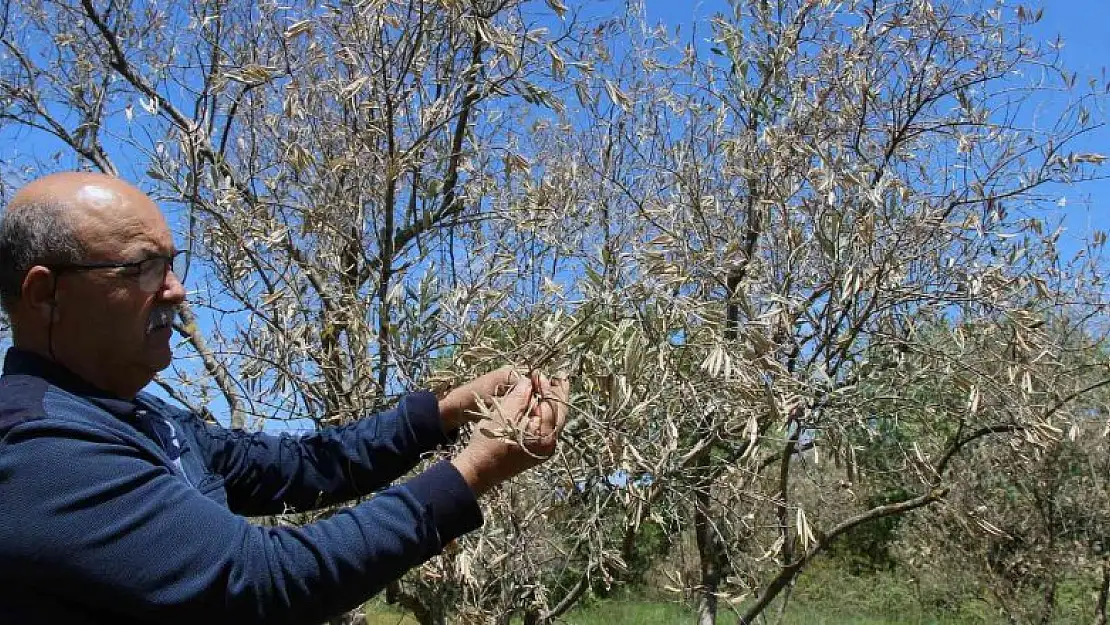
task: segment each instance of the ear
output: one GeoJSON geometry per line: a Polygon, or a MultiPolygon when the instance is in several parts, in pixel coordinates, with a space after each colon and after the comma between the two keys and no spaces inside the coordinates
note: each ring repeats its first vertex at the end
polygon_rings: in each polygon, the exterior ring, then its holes
{"type": "Polygon", "coordinates": [[[44,266],[37,265],[30,268],[27,272],[22,283],[21,302],[30,313],[39,315],[44,321],[50,321],[52,315],[56,313],[55,306],[56,286],[57,274],[44,266]]]}

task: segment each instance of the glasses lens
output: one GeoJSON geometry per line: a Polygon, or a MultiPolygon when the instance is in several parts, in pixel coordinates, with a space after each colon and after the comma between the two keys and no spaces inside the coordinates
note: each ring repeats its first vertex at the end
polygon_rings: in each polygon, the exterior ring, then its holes
{"type": "Polygon", "coordinates": [[[187,250],[182,250],[177,252],[173,258],[172,270],[179,281],[183,284],[185,283],[189,267],[190,255],[187,250]]]}
{"type": "Polygon", "coordinates": [[[167,259],[162,257],[158,257],[148,259],[142,262],[140,266],[139,285],[142,290],[149,293],[155,293],[164,283],[166,273],[167,263],[167,259]]]}
{"type": "Polygon", "coordinates": [[[139,285],[142,290],[149,293],[157,292],[164,285],[167,274],[167,270],[171,268],[178,281],[184,284],[189,264],[188,253],[184,251],[178,251],[172,258],[172,268],[168,264],[170,259],[163,257],[156,257],[145,260],[140,265],[139,285]]]}

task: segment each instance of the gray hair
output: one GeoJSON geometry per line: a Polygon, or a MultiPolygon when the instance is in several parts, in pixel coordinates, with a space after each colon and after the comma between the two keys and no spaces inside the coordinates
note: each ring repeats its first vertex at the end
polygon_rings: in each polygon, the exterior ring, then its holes
{"type": "Polygon", "coordinates": [[[85,254],[85,248],[75,232],[70,219],[66,214],[68,206],[50,201],[24,203],[15,211],[7,210],[0,219],[0,307],[9,315],[21,296],[22,282],[26,271],[36,265],[74,264],[81,262],[85,254]]]}

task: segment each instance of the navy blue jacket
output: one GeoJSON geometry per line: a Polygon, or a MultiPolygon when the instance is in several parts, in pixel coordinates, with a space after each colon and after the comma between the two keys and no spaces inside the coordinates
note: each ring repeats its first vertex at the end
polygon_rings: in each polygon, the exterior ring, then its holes
{"type": "Polygon", "coordinates": [[[481,525],[481,516],[475,497],[451,463],[443,461],[401,485],[382,490],[367,501],[301,528],[257,526],[238,515],[265,515],[318,508],[370,494],[413,468],[423,453],[445,443],[435,397],[425,392],[406,395],[396,408],[340,428],[302,437],[255,434],[222,429],[144,393],[129,402],[98,390],[46,359],[15,348],[8,350],[0,383],[0,623],[40,624],[235,623],[315,623],[356,606],[410,568],[439,553],[447,542],[481,525]]]}

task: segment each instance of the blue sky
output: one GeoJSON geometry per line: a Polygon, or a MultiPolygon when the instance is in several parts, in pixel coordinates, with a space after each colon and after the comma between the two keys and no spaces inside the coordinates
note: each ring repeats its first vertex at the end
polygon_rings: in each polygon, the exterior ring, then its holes
{"type": "MultiPolygon", "coordinates": [[[[1110,0],[1064,0],[1022,1],[1006,0],[1007,9],[1014,10],[1020,5],[1033,8],[1044,6],[1043,19],[1031,29],[1031,36],[1043,43],[1053,42],[1058,36],[1063,40],[1062,57],[1065,66],[1079,74],[1079,84],[1084,84],[1089,77],[1099,77],[1104,85],[1110,78],[1110,0]]],[[[1110,180],[1096,180],[1077,185],[1052,189],[1053,196],[1062,199],[1065,233],[1062,238],[1062,250],[1066,253],[1079,249],[1077,243],[1093,230],[1110,230],[1110,214],[1107,210],[1107,203],[1110,199],[1110,180]]],[[[689,36],[689,27],[695,20],[704,24],[709,17],[719,12],[732,12],[728,0],[703,0],[692,2],[677,0],[645,0],[647,15],[651,23],[660,22],[683,27],[682,35],[689,36]]],[[[1074,150],[1110,155],[1110,128],[1102,127],[1074,145],[1074,150]]],[[[1110,110],[1104,108],[1092,112],[1092,119],[1105,123],[1110,117],[1110,110]]],[[[697,35],[703,39],[709,36],[708,27],[700,26],[697,35]]],[[[1109,160],[1102,175],[1110,176],[1109,160]]],[[[1110,103],[1110,98],[1104,98],[1103,107],[1110,103]]]]}
{"type": "MultiPolygon", "coordinates": [[[[1044,0],[1040,4],[1045,7],[1042,21],[1033,28],[1033,36],[1043,42],[1050,42],[1060,35],[1065,43],[1062,51],[1064,63],[1082,77],[1102,77],[1105,83],[1110,78],[1102,73],[1110,63],[1110,35],[1105,27],[1110,23],[1110,0],[1044,0]]],[[[1110,221],[1102,207],[1110,197],[1110,181],[1098,181],[1060,191],[1060,197],[1065,197],[1069,229],[1076,238],[1089,228],[1110,229],[1110,221]]],[[[647,16],[650,22],[663,22],[673,26],[681,26],[683,35],[688,36],[695,21],[699,22],[698,36],[703,39],[709,36],[706,19],[719,12],[731,12],[728,0],[645,0],[647,16]]],[[[0,174],[10,183],[17,183],[18,178],[8,169],[17,154],[26,156],[29,134],[25,131],[13,132],[9,129],[0,133],[0,174]]],[[[1110,129],[1102,128],[1088,136],[1080,147],[1087,152],[1110,153],[1110,129]]],[[[58,149],[58,141],[34,133],[36,147],[31,150],[49,162],[49,154],[58,149]]],[[[597,11],[618,10],[622,2],[613,1],[595,4],[597,11]]],[[[1012,11],[1020,4],[1036,6],[1037,1],[1015,2],[1007,0],[1007,4],[1012,11]]],[[[1093,111],[1095,120],[1106,120],[1108,111],[1093,111]]],[[[578,0],[570,4],[589,5],[589,0],[578,0]]],[[[63,166],[72,166],[70,158],[59,163],[63,166]]],[[[124,175],[137,174],[142,172],[125,172],[124,175]]],[[[1105,168],[1110,172],[1110,164],[1105,168]]]]}
{"type": "MultiPolygon", "coordinates": [[[[1053,41],[1058,35],[1065,42],[1062,51],[1064,64],[1079,74],[1081,84],[1089,77],[1100,77],[1105,83],[1110,77],[1103,74],[1104,68],[1110,65],[1110,37],[1105,26],[1110,23],[1110,0],[1046,0],[1043,20],[1032,29],[1033,36],[1042,42],[1053,41]]],[[[1076,242],[1093,229],[1110,230],[1110,216],[1105,207],[1110,198],[1110,180],[1100,180],[1066,188],[1053,189],[1053,193],[1063,200],[1067,231],[1064,237],[1064,250],[1068,249],[1068,241],[1076,242]]],[[[661,21],[672,26],[681,26],[683,35],[689,37],[694,20],[699,21],[698,36],[703,40],[710,35],[706,19],[718,12],[730,12],[727,0],[706,0],[695,2],[679,0],[645,0],[649,22],[661,21]]],[[[16,154],[26,154],[29,136],[26,132],[15,135],[10,131],[0,131],[0,175],[10,175],[3,164],[16,154]]],[[[1110,155],[1110,130],[1104,127],[1089,135],[1075,148],[1110,155]]],[[[44,141],[36,135],[33,150],[45,156],[56,149],[56,142],[44,141]]],[[[618,8],[619,0],[594,5],[599,12],[604,7],[618,8]]],[[[1107,110],[1096,111],[1091,112],[1097,121],[1106,121],[1107,110]]],[[[174,211],[176,224],[180,230],[180,212],[174,211]]],[[[1018,3],[1009,1],[1008,8],[1014,11],[1018,3]]],[[[140,172],[125,171],[123,175],[130,177],[140,172]]],[[[575,0],[572,4],[586,3],[590,0],[575,0]]],[[[61,166],[73,166],[67,161],[62,161],[61,166]]],[[[1110,174],[1110,162],[1105,170],[1110,174]]]]}
{"type": "MultiPolygon", "coordinates": [[[[1058,34],[1064,41],[1063,56],[1065,63],[1082,77],[1099,76],[1105,82],[1110,76],[1102,74],[1110,65],[1110,33],[1106,30],[1110,21],[1110,3],[1106,0],[1055,0],[1047,5],[1038,30],[1047,41],[1058,34]]],[[[1078,236],[1086,229],[1110,229],[1110,219],[1106,204],[1110,196],[1110,181],[1100,180],[1081,185],[1064,193],[1068,200],[1068,224],[1073,236],[1078,236]]],[[[1110,154],[1110,129],[1103,127],[1088,137],[1083,147],[1097,153],[1110,154]]],[[[1104,122],[1109,112],[1104,109],[1101,113],[1104,122]]]]}
{"type": "MultiPolygon", "coordinates": [[[[1033,36],[1042,42],[1052,41],[1059,35],[1064,41],[1062,52],[1065,65],[1078,73],[1082,83],[1089,77],[1101,77],[1104,83],[1110,80],[1110,75],[1103,75],[1104,69],[1110,65],[1110,37],[1105,26],[1110,23],[1110,0],[1045,0],[1039,4],[1045,7],[1042,21],[1033,27],[1033,36]]],[[[1110,180],[1101,180],[1052,191],[1063,200],[1068,231],[1064,240],[1078,241],[1093,229],[1110,230],[1110,217],[1104,207],[1110,199],[1110,180]]],[[[648,22],[663,22],[673,27],[680,26],[684,37],[690,37],[692,23],[699,22],[697,36],[704,41],[710,34],[707,19],[718,12],[731,12],[728,0],[645,0],[648,22]]],[[[0,129],[0,173],[9,183],[18,184],[18,179],[9,168],[18,156],[26,157],[31,133],[0,129]]],[[[1110,129],[1100,128],[1073,148],[1110,155],[1110,129]]],[[[59,149],[58,141],[33,132],[35,146],[30,150],[49,162],[49,155],[59,149]]],[[[598,13],[618,10],[623,3],[617,0],[592,5],[598,13]]],[[[1006,0],[1009,9],[1014,11],[1019,4],[1037,6],[1037,1],[1017,2],[1006,0]]],[[[1092,111],[1094,119],[1105,122],[1108,110],[1092,111]]],[[[576,0],[572,5],[590,6],[589,0],[576,0]]],[[[59,164],[64,167],[72,166],[72,159],[63,159],[59,164]]],[[[124,176],[141,175],[138,171],[126,171],[126,162],[124,176]]],[[[174,214],[171,218],[180,225],[180,215],[174,214]]],[[[1104,168],[1110,174],[1110,163],[1104,168]]],[[[175,207],[165,207],[176,213],[175,207]]]]}

